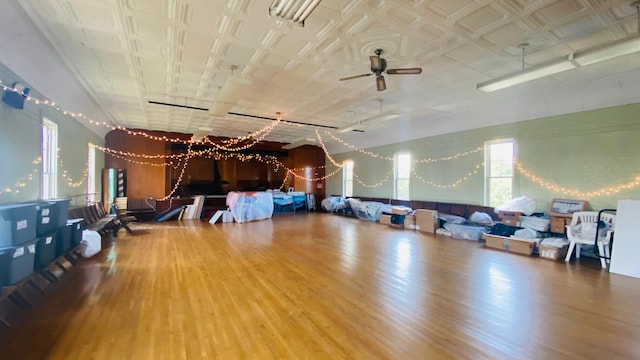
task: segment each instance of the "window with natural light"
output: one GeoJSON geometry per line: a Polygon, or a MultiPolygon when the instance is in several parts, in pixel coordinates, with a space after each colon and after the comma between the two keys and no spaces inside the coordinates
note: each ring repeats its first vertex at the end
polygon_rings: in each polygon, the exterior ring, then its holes
{"type": "Polygon", "coordinates": [[[41,199],[46,199],[55,198],[57,195],[57,143],[58,129],[57,124],[43,117],[42,130],[42,150],[41,148],[42,166],[41,199]]]}
{"type": "Polygon", "coordinates": [[[92,203],[96,201],[96,179],[95,175],[96,169],[96,148],[94,144],[90,143],[88,145],[88,151],[87,174],[87,202],[92,203]]]}
{"type": "Polygon", "coordinates": [[[485,205],[494,207],[503,204],[512,199],[513,195],[513,186],[514,168],[513,164],[515,143],[511,140],[496,142],[487,142],[485,148],[485,166],[486,170],[485,197],[485,205]]]}
{"type": "Polygon", "coordinates": [[[349,197],[353,196],[353,169],[354,163],[351,159],[344,162],[343,171],[343,197],[349,197]]]}
{"type": "Polygon", "coordinates": [[[394,164],[394,180],[395,178],[394,187],[394,198],[401,200],[410,200],[410,184],[411,162],[411,154],[407,153],[402,153],[400,154],[396,154],[394,164]]]}

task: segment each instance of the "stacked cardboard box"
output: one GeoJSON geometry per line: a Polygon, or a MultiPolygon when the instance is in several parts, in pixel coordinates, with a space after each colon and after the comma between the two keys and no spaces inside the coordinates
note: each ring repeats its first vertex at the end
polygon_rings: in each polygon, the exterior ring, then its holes
{"type": "Polygon", "coordinates": [[[415,229],[423,232],[430,233],[434,233],[439,227],[438,212],[435,210],[417,209],[415,215],[415,229]]]}
{"type": "Polygon", "coordinates": [[[486,247],[494,248],[496,249],[505,250],[509,252],[527,255],[531,255],[535,248],[536,244],[535,240],[500,236],[498,235],[484,234],[485,244],[486,247]]]}
{"type": "Polygon", "coordinates": [[[513,226],[519,226],[519,219],[521,214],[520,212],[510,211],[499,211],[498,215],[501,220],[502,223],[506,225],[513,226]]]}
{"type": "Polygon", "coordinates": [[[404,228],[407,229],[412,230],[416,230],[416,216],[415,214],[411,214],[405,216],[404,228]]]}

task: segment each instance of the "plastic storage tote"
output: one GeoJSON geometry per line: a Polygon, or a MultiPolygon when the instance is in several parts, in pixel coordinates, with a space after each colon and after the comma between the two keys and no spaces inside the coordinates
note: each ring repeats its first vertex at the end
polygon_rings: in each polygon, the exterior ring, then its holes
{"type": "Polygon", "coordinates": [[[71,233],[71,247],[76,246],[81,243],[82,237],[82,233],[86,228],[86,224],[83,218],[78,219],[69,219],[67,222],[67,227],[68,225],[72,226],[71,233]]]}
{"type": "Polygon", "coordinates": [[[10,204],[0,205],[0,248],[18,245],[36,238],[36,225],[37,213],[36,204],[32,203],[23,203],[19,204],[10,204]]]}
{"type": "Polygon", "coordinates": [[[39,270],[45,267],[53,261],[56,257],[56,247],[57,233],[55,231],[49,234],[38,238],[36,246],[36,255],[34,267],[35,270],[39,270]]]}
{"type": "Polygon", "coordinates": [[[0,280],[3,281],[0,286],[12,285],[17,283],[27,277],[33,272],[36,254],[36,246],[37,240],[35,239],[21,244],[23,245],[0,248],[1,259],[0,266],[0,280]]]}
{"type": "Polygon", "coordinates": [[[58,228],[57,234],[56,245],[56,257],[62,256],[65,253],[72,247],[72,238],[73,224],[70,224],[63,227],[58,228]]]}
{"type": "Polygon", "coordinates": [[[38,211],[37,222],[37,236],[43,236],[61,227],[65,226],[68,219],[68,215],[70,199],[51,199],[47,200],[41,200],[36,203],[38,211]]]}

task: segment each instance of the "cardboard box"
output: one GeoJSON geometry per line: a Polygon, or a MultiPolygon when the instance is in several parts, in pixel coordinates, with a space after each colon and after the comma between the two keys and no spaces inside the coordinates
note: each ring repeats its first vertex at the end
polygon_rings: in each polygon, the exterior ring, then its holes
{"type": "Polygon", "coordinates": [[[391,208],[392,214],[405,215],[409,213],[409,209],[405,207],[399,206],[392,206],[391,208]]]}
{"type": "Polygon", "coordinates": [[[488,247],[507,251],[509,252],[527,255],[531,255],[535,247],[536,243],[534,240],[514,238],[488,234],[484,234],[483,236],[485,240],[485,246],[488,247]]]}
{"type": "Polygon", "coordinates": [[[438,212],[435,210],[417,209],[415,214],[416,218],[416,222],[415,229],[423,232],[430,233],[434,233],[439,227],[438,212]]]}
{"type": "Polygon", "coordinates": [[[520,212],[508,211],[499,211],[498,215],[501,220],[503,224],[511,226],[518,226],[519,224],[519,219],[521,214],[520,212]]]}
{"type": "Polygon", "coordinates": [[[404,225],[405,229],[414,230],[416,229],[416,215],[406,215],[404,225]]]}
{"type": "Polygon", "coordinates": [[[391,223],[391,215],[383,214],[381,214],[379,219],[379,223],[382,224],[390,225],[391,223]]]}
{"type": "Polygon", "coordinates": [[[539,254],[540,258],[543,258],[553,260],[563,259],[565,257],[568,250],[568,246],[559,247],[553,246],[543,245],[539,245],[539,254]]]}
{"type": "Polygon", "coordinates": [[[571,222],[571,218],[557,217],[551,217],[550,229],[552,233],[563,234],[567,231],[566,230],[565,225],[569,225],[571,222]]]}

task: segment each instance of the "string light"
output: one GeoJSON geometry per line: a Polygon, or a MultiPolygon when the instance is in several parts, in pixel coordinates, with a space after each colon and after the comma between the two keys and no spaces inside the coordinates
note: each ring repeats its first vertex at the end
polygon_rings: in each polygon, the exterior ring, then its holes
{"type": "Polygon", "coordinates": [[[434,182],[425,179],[418,175],[416,171],[412,167],[411,171],[414,176],[422,182],[426,184],[434,187],[440,189],[451,189],[455,188],[472,177],[478,173],[480,169],[484,166],[484,162],[480,164],[476,165],[474,169],[461,178],[449,184],[438,184],[434,182]]]}
{"type": "Polygon", "coordinates": [[[516,161],[513,161],[515,167],[518,172],[539,186],[551,191],[565,195],[581,198],[589,198],[609,196],[640,186],[640,175],[633,178],[634,179],[624,184],[615,185],[601,188],[596,190],[586,191],[571,189],[557,185],[548,181],[544,180],[540,177],[535,175],[523,167],[523,165],[516,161]]]}
{"type": "Polygon", "coordinates": [[[33,181],[36,175],[39,171],[39,165],[43,159],[40,157],[38,157],[31,162],[35,166],[32,171],[15,182],[13,186],[6,186],[4,185],[0,187],[0,197],[4,194],[10,194],[14,193],[16,194],[20,193],[22,189],[26,188],[27,184],[32,181],[33,181]]]}
{"type": "Polygon", "coordinates": [[[344,167],[344,163],[342,164],[336,162],[330,155],[322,139],[318,130],[316,128],[315,132],[321,146],[324,152],[326,157],[329,159],[332,164],[340,168],[344,167]]]}
{"type": "MultiPolygon", "coordinates": [[[[457,159],[475,153],[486,150],[486,146],[480,146],[478,148],[464,152],[458,153],[457,154],[439,158],[430,158],[416,159],[411,162],[415,164],[420,163],[433,163],[441,161],[447,161],[457,159]]],[[[336,141],[356,152],[373,157],[373,158],[385,160],[390,161],[395,161],[394,157],[385,156],[358,148],[354,145],[350,144],[328,131],[324,131],[336,141]]]]}
{"type": "MultiPolygon", "coordinates": [[[[93,125],[106,127],[112,130],[121,130],[132,136],[142,136],[151,140],[175,143],[188,144],[188,150],[186,154],[169,155],[148,155],[119,151],[98,146],[96,148],[112,156],[137,164],[153,166],[171,166],[177,169],[180,165],[171,161],[160,164],[129,159],[133,157],[148,159],[185,159],[178,181],[169,194],[159,201],[169,199],[175,192],[181,182],[189,161],[193,156],[210,156],[227,159],[235,156],[241,161],[248,161],[254,159],[273,165],[276,172],[281,168],[294,177],[307,181],[317,181],[324,180],[338,173],[344,165],[336,161],[330,155],[317,129],[316,135],[327,158],[337,169],[322,177],[308,178],[294,173],[307,168],[292,169],[287,167],[275,157],[265,156],[258,154],[223,154],[206,150],[196,152],[192,151],[192,144],[210,144],[216,149],[231,152],[236,152],[248,149],[264,139],[279,125],[283,123],[291,126],[304,127],[304,125],[285,122],[281,121],[280,116],[269,124],[247,135],[223,140],[219,143],[213,142],[208,136],[202,141],[186,140],[178,137],[156,136],[143,131],[132,130],[122,126],[114,126],[103,121],[96,121],[82,114],[62,109],[55,102],[26,95],[25,100],[35,104],[47,106],[67,116],[84,120],[93,125]],[[239,146],[235,146],[248,140],[252,142],[239,146]]],[[[523,165],[514,160],[514,166],[518,172],[539,186],[551,191],[565,195],[583,198],[609,196],[640,186],[640,175],[627,183],[605,187],[596,190],[586,191],[566,188],[547,181],[525,169],[523,165]]],[[[428,181],[418,175],[413,168],[411,173],[422,182],[440,189],[453,188],[477,174],[484,164],[480,164],[463,177],[450,184],[443,185],[428,181]]],[[[38,172],[37,168],[16,182],[13,187],[7,186],[0,186],[0,195],[12,193],[18,193],[27,186],[27,182],[33,181],[38,172]]],[[[456,159],[485,150],[485,145],[475,149],[440,158],[432,158],[414,159],[412,163],[432,163],[456,159]]],[[[394,157],[384,156],[358,148],[339,138],[330,132],[326,131],[334,140],[354,151],[382,160],[393,161],[394,157]]],[[[88,177],[88,166],[83,172],[82,179],[74,180],[69,176],[63,162],[59,160],[62,178],[67,181],[68,186],[74,188],[81,187],[88,177]]],[[[354,177],[360,185],[367,187],[378,187],[391,178],[393,171],[377,184],[365,184],[354,172],[354,177]]],[[[0,79],[0,86],[4,92],[18,92],[18,90],[6,85],[0,79]]],[[[39,158],[32,163],[38,164],[43,160],[39,158]]],[[[281,188],[285,187],[287,182],[286,176],[281,188]]],[[[327,168],[323,165],[313,168],[327,168]]]]}
{"type": "MultiPolygon", "coordinates": [[[[25,100],[33,103],[37,105],[47,106],[61,113],[66,116],[84,120],[92,125],[99,126],[103,126],[111,130],[117,130],[126,131],[128,135],[137,136],[142,136],[151,140],[175,143],[187,144],[194,143],[192,139],[186,140],[178,137],[170,138],[166,136],[155,136],[143,131],[137,131],[121,126],[115,126],[103,121],[94,120],[81,113],[77,113],[62,109],[52,101],[44,99],[40,99],[30,96],[26,96],[25,100]]],[[[227,151],[237,151],[242,150],[239,148],[234,148],[228,147],[223,144],[229,144],[234,145],[260,135],[259,140],[253,141],[251,144],[243,145],[242,149],[247,149],[254,145],[263,139],[279,125],[283,123],[290,126],[303,127],[305,125],[286,122],[282,122],[279,114],[276,120],[262,128],[248,135],[221,140],[221,148],[226,148],[227,151]]],[[[5,91],[17,92],[17,90],[11,87],[6,85],[0,79],[0,87],[5,91]]],[[[205,140],[213,144],[208,137],[205,140]]],[[[202,141],[196,141],[196,143],[202,143],[202,141]]]]}
{"type": "Polygon", "coordinates": [[[160,199],[157,199],[157,201],[165,201],[171,198],[173,195],[177,190],[181,183],[188,164],[191,157],[191,150],[192,144],[190,144],[187,150],[187,152],[184,163],[176,183],[172,189],[169,194],[168,194],[164,197],[160,199]]]}
{"type": "Polygon", "coordinates": [[[373,184],[367,184],[362,181],[356,173],[352,173],[357,182],[364,187],[369,188],[376,188],[381,186],[388,181],[389,181],[394,172],[392,169],[385,177],[377,183],[373,184]]]}

